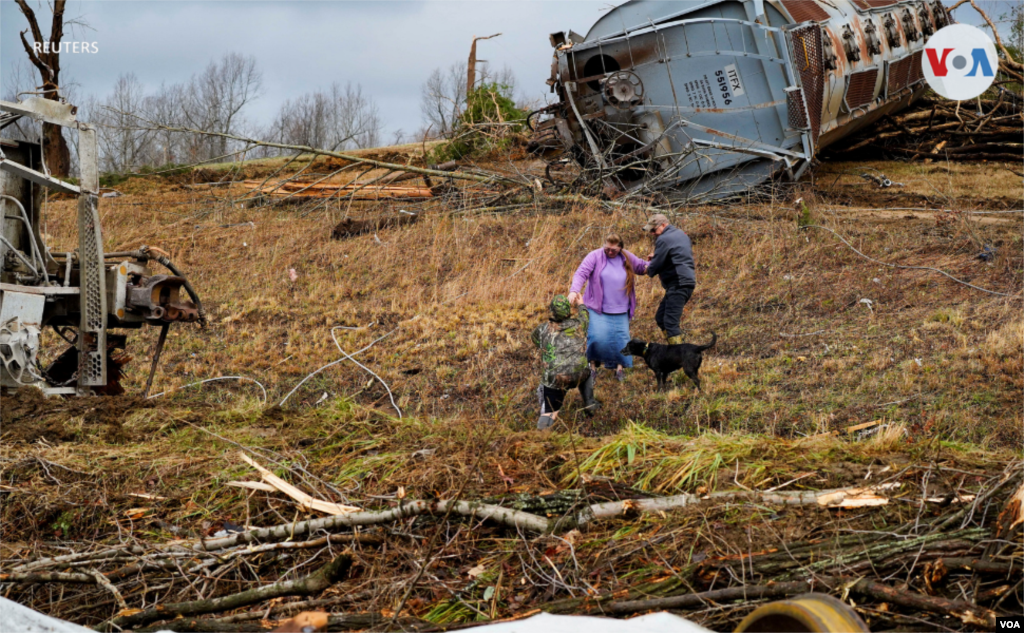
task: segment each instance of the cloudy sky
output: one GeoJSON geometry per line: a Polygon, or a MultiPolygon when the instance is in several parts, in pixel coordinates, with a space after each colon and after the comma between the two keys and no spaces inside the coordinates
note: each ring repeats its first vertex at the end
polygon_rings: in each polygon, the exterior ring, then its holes
{"type": "MultiPolygon", "coordinates": [[[[78,94],[106,95],[119,74],[133,72],[148,88],[184,81],[212,60],[232,51],[255,56],[264,76],[264,93],[247,114],[252,119],[267,123],[284,100],[336,81],[357,83],[377,102],[389,133],[401,129],[410,134],[421,127],[419,99],[421,85],[433,69],[466,59],[472,37],[503,33],[501,37],[480,43],[478,56],[498,67],[508,65],[515,72],[522,95],[540,99],[546,95],[551,55],[548,33],[571,29],[583,33],[616,2],[585,0],[523,0],[407,2],[391,1],[271,1],[69,0],[65,16],[87,22],[90,28],[75,27],[63,40],[97,42],[98,54],[62,54],[63,77],[78,83],[78,94]]],[[[15,64],[26,58],[17,34],[27,26],[13,0],[0,0],[0,72],[9,74],[15,64]]],[[[1013,0],[986,0],[981,4],[996,18],[1013,0]]],[[[28,0],[40,16],[44,33],[49,33],[46,3],[28,0]]],[[[976,24],[973,11],[959,10],[957,18],[976,24]]]]}
{"type": "MultiPolygon", "coordinates": [[[[547,34],[571,28],[583,32],[612,4],[585,0],[461,2],[335,1],[207,1],[201,2],[154,0],[97,1],[69,0],[66,17],[81,17],[91,29],[74,28],[74,38],[67,33],[63,39],[96,42],[99,53],[62,55],[62,72],[79,84],[78,93],[108,94],[119,74],[133,72],[148,88],[183,81],[213,60],[233,51],[255,56],[264,76],[264,94],[249,111],[249,117],[268,122],[284,100],[336,81],[357,83],[377,102],[389,133],[400,128],[410,133],[421,127],[419,104],[420,87],[432,70],[467,58],[472,37],[503,33],[501,37],[478,44],[478,56],[498,67],[507,65],[513,69],[524,95],[540,98],[546,93],[552,53],[547,34]]],[[[26,57],[17,34],[27,25],[13,1],[0,0],[0,72],[9,73],[13,64],[26,57]]],[[[28,0],[35,9],[39,0],[28,0]]]]}

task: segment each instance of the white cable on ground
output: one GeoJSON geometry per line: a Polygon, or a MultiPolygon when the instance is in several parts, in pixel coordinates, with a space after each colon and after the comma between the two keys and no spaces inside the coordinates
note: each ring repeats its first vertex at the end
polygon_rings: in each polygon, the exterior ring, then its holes
{"type": "Polygon", "coordinates": [[[790,338],[796,338],[801,337],[812,336],[816,335],[830,331],[830,330],[823,329],[808,333],[797,334],[779,333],[779,337],[790,338]]]}
{"type": "Polygon", "coordinates": [[[335,344],[338,349],[344,356],[369,373],[381,383],[385,387],[392,405],[395,409],[400,419],[403,417],[400,409],[395,402],[391,391],[387,383],[374,372],[354,359],[342,349],[333,331],[339,327],[336,326],[331,329],[330,333],[335,344]]]}
{"type": "Polygon", "coordinates": [[[147,397],[147,399],[153,399],[178,390],[215,381],[232,379],[252,382],[259,386],[263,394],[262,404],[266,404],[268,398],[267,391],[261,383],[253,379],[242,376],[223,376],[204,380],[188,384],[172,389],[152,395],[147,397]]]}
{"type": "Polygon", "coordinates": [[[898,269],[927,270],[937,272],[958,283],[977,290],[994,295],[1006,297],[1014,297],[1016,293],[1011,294],[994,291],[979,287],[954,277],[945,271],[936,268],[920,266],[910,266],[887,263],[868,256],[858,250],[837,232],[829,228],[817,225],[807,225],[799,228],[803,229],[814,228],[825,230],[833,234],[852,250],[863,258],[878,264],[898,269]]]}
{"type": "Polygon", "coordinates": [[[325,369],[338,364],[355,356],[371,347],[376,343],[394,332],[398,329],[396,328],[378,338],[365,347],[345,357],[338,359],[319,368],[308,375],[293,388],[282,400],[278,406],[283,406],[288,399],[308,380],[325,369]]]}

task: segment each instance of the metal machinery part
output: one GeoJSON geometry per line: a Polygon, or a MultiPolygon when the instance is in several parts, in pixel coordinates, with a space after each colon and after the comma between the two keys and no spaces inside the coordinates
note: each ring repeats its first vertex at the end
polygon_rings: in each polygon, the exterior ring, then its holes
{"type": "Polygon", "coordinates": [[[95,129],[75,117],[76,107],[61,101],[33,98],[18,102],[0,101],[0,129],[22,117],[78,130],[81,178],[78,186],[50,176],[43,163],[40,144],[0,138],[0,355],[0,389],[14,389],[31,385],[48,394],[80,395],[121,392],[116,384],[120,365],[111,368],[110,352],[125,345],[126,336],[108,332],[113,329],[205,320],[195,292],[164,255],[154,255],[146,247],[130,253],[105,254],[98,210],[99,180],[95,129]],[[53,253],[44,243],[40,231],[43,194],[45,188],[77,197],[78,244],[75,252],[53,253]],[[71,346],[45,369],[41,364],[48,338],[40,334],[51,327],[71,346]],[[173,275],[153,274],[147,263],[153,258],[172,270],[173,275]],[[180,296],[184,287],[195,303],[180,296]]]}
{"type": "Polygon", "coordinates": [[[535,125],[530,150],[549,158],[569,155],[581,165],[599,170],[607,193],[658,189],[670,197],[693,199],[733,196],[777,175],[798,180],[818,150],[910,104],[924,93],[921,59],[925,38],[951,20],[940,0],[631,0],[609,11],[583,36],[571,31],[550,35],[554,53],[549,85],[559,101],[539,112],[550,117],[535,125]]]}
{"type": "Polygon", "coordinates": [[[8,375],[19,384],[33,384],[44,379],[37,370],[40,330],[36,326],[23,324],[18,317],[0,324],[0,361],[8,375]]]}
{"type": "Polygon", "coordinates": [[[618,72],[613,74],[604,81],[604,92],[606,100],[614,107],[624,111],[641,104],[643,97],[643,83],[635,73],[629,72],[618,72]]]}

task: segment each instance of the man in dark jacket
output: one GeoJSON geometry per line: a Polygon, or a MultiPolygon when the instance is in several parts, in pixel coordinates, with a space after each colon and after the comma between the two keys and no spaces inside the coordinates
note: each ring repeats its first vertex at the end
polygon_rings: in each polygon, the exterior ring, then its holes
{"type": "Polygon", "coordinates": [[[690,298],[695,287],[695,276],[691,242],[688,236],[680,229],[671,225],[664,214],[653,214],[642,229],[656,236],[655,247],[646,272],[648,276],[658,276],[664,289],[665,293],[656,313],[656,323],[666,337],[668,344],[682,344],[682,338],[680,325],[683,309],[690,298]]]}

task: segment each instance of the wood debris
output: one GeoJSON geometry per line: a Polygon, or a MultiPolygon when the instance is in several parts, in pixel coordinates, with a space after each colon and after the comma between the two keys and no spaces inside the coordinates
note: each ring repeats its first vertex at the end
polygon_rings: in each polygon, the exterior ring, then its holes
{"type": "MultiPolygon", "coordinates": [[[[359,507],[333,503],[316,499],[280,478],[256,462],[243,452],[239,452],[240,458],[259,472],[264,480],[273,488],[287,495],[299,503],[300,507],[309,510],[314,510],[332,515],[337,515],[360,511],[359,507]]],[[[236,484],[250,484],[242,486],[253,488],[251,482],[232,482],[236,484]]]]}

